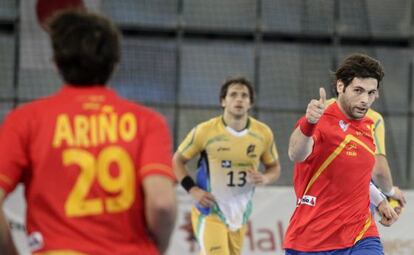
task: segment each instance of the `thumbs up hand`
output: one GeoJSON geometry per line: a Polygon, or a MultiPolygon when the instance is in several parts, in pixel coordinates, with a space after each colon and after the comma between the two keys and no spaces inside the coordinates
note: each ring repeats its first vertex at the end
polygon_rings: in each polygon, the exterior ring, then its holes
{"type": "Polygon", "coordinates": [[[326,95],[324,88],[320,88],[319,90],[320,98],[319,100],[314,99],[310,101],[310,102],[307,107],[306,114],[306,118],[310,124],[316,124],[319,120],[323,114],[325,109],[326,95]]]}

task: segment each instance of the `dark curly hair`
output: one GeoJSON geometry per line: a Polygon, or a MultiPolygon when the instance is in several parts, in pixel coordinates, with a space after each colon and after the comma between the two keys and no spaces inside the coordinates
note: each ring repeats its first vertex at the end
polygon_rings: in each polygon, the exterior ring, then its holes
{"type": "Polygon", "coordinates": [[[236,84],[240,84],[247,87],[249,94],[251,104],[255,103],[254,102],[255,97],[255,93],[252,85],[250,81],[246,78],[242,76],[238,76],[236,77],[232,77],[228,79],[222,84],[220,92],[220,102],[226,97],[228,89],[231,85],[236,84]]]}
{"type": "Polygon", "coordinates": [[[364,54],[357,53],[351,55],[344,59],[342,63],[334,73],[334,80],[333,84],[336,95],[338,96],[338,93],[336,89],[336,81],[341,80],[344,85],[344,90],[351,83],[354,78],[375,78],[378,82],[378,88],[384,76],[383,68],[379,61],[364,54]]]}
{"type": "Polygon", "coordinates": [[[59,13],[52,18],[49,24],[51,42],[53,49],[54,58],[60,73],[65,81],[75,86],[81,86],[90,84],[103,85],[108,81],[113,71],[116,64],[120,59],[120,33],[116,26],[108,19],[100,15],[91,13],[84,10],[66,10],[59,13]]]}

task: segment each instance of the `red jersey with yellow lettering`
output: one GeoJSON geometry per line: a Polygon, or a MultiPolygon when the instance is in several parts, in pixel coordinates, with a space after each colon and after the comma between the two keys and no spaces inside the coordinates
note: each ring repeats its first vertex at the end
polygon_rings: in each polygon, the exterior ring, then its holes
{"type": "Polygon", "coordinates": [[[149,109],[118,97],[114,91],[104,87],[78,88],[66,85],[56,95],[29,103],[11,112],[5,120],[0,133],[0,187],[8,193],[14,189],[19,182],[24,183],[28,208],[27,217],[27,228],[33,251],[36,255],[49,251],[71,254],[95,254],[106,255],[159,254],[154,243],[148,235],[144,215],[144,202],[142,188],[142,182],[145,177],[156,174],[175,179],[171,167],[171,138],[164,118],[149,109]]]}
{"type": "Polygon", "coordinates": [[[369,209],[369,184],[375,160],[374,156],[375,148],[371,132],[373,123],[371,119],[365,117],[359,120],[350,120],[340,110],[337,103],[332,103],[326,110],[317,125],[313,136],[314,142],[313,151],[304,162],[295,164],[294,175],[294,186],[297,199],[297,206],[291,218],[284,241],[284,248],[307,252],[312,251],[325,251],[350,247],[359,240],[366,237],[378,237],[378,231],[369,209]]]}

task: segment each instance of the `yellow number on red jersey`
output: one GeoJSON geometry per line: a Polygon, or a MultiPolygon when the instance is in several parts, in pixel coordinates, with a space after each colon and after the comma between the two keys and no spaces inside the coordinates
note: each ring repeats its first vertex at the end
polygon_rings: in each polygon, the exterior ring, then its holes
{"type": "Polygon", "coordinates": [[[86,150],[80,149],[66,149],[63,153],[63,163],[65,166],[76,165],[80,167],[80,174],[65,203],[65,212],[68,217],[78,217],[102,214],[105,210],[109,213],[114,213],[123,211],[129,209],[135,200],[135,174],[133,161],[127,151],[119,146],[108,146],[100,152],[96,159],[93,154],[86,150]],[[91,188],[96,179],[101,188],[106,191],[117,195],[113,197],[101,198],[87,198],[91,188]],[[110,168],[111,164],[117,164],[120,173],[115,177],[110,174],[110,168]]]}

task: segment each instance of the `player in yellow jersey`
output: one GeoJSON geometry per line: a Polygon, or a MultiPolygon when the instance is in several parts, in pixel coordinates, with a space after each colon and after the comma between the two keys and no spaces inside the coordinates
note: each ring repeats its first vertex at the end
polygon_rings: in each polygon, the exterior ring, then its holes
{"type": "MultiPolygon", "coordinates": [[[[401,212],[401,208],[405,206],[406,200],[404,195],[402,191],[397,187],[393,185],[393,181],[389,165],[386,157],[385,136],[385,130],[384,119],[380,113],[370,108],[367,112],[366,116],[372,119],[374,123],[372,130],[375,146],[376,144],[375,159],[376,161],[374,167],[372,175],[372,180],[381,190],[388,198],[392,199],[397,200],[399,205],[395,206],[395,205],[392,206],[398,214],[401,212]]],[[[335,102],[336,98],[332,98],[325,103],[328,105],[335,102]]]]}
{"type": "Polygon", "coordinates": [[[248,112],[254,102],[254,92],[250,82],[244,77],[228,79],[221,87],[220,102],[223,109],[223,115],[213,118],[194,127],[181,144],[173,157],[173,169],[182,186],[197,201],[196,206],[192,210],[192,222],[194,231],[201,249],[201,254],[236,255],[241,253],[247,222],[252,210],[252,197],[256,185],[265,185],[276,181],[280,174],[280,165],[272,131],[267,125],[249,116],[248,112]],[[185,165],[189,160],[200,154],[199,167],[197,171],[197,181],[193,180],[189,175],[185,165]],[[260,161],[265,165],[264,173],[258,171],[260,161]]]}

